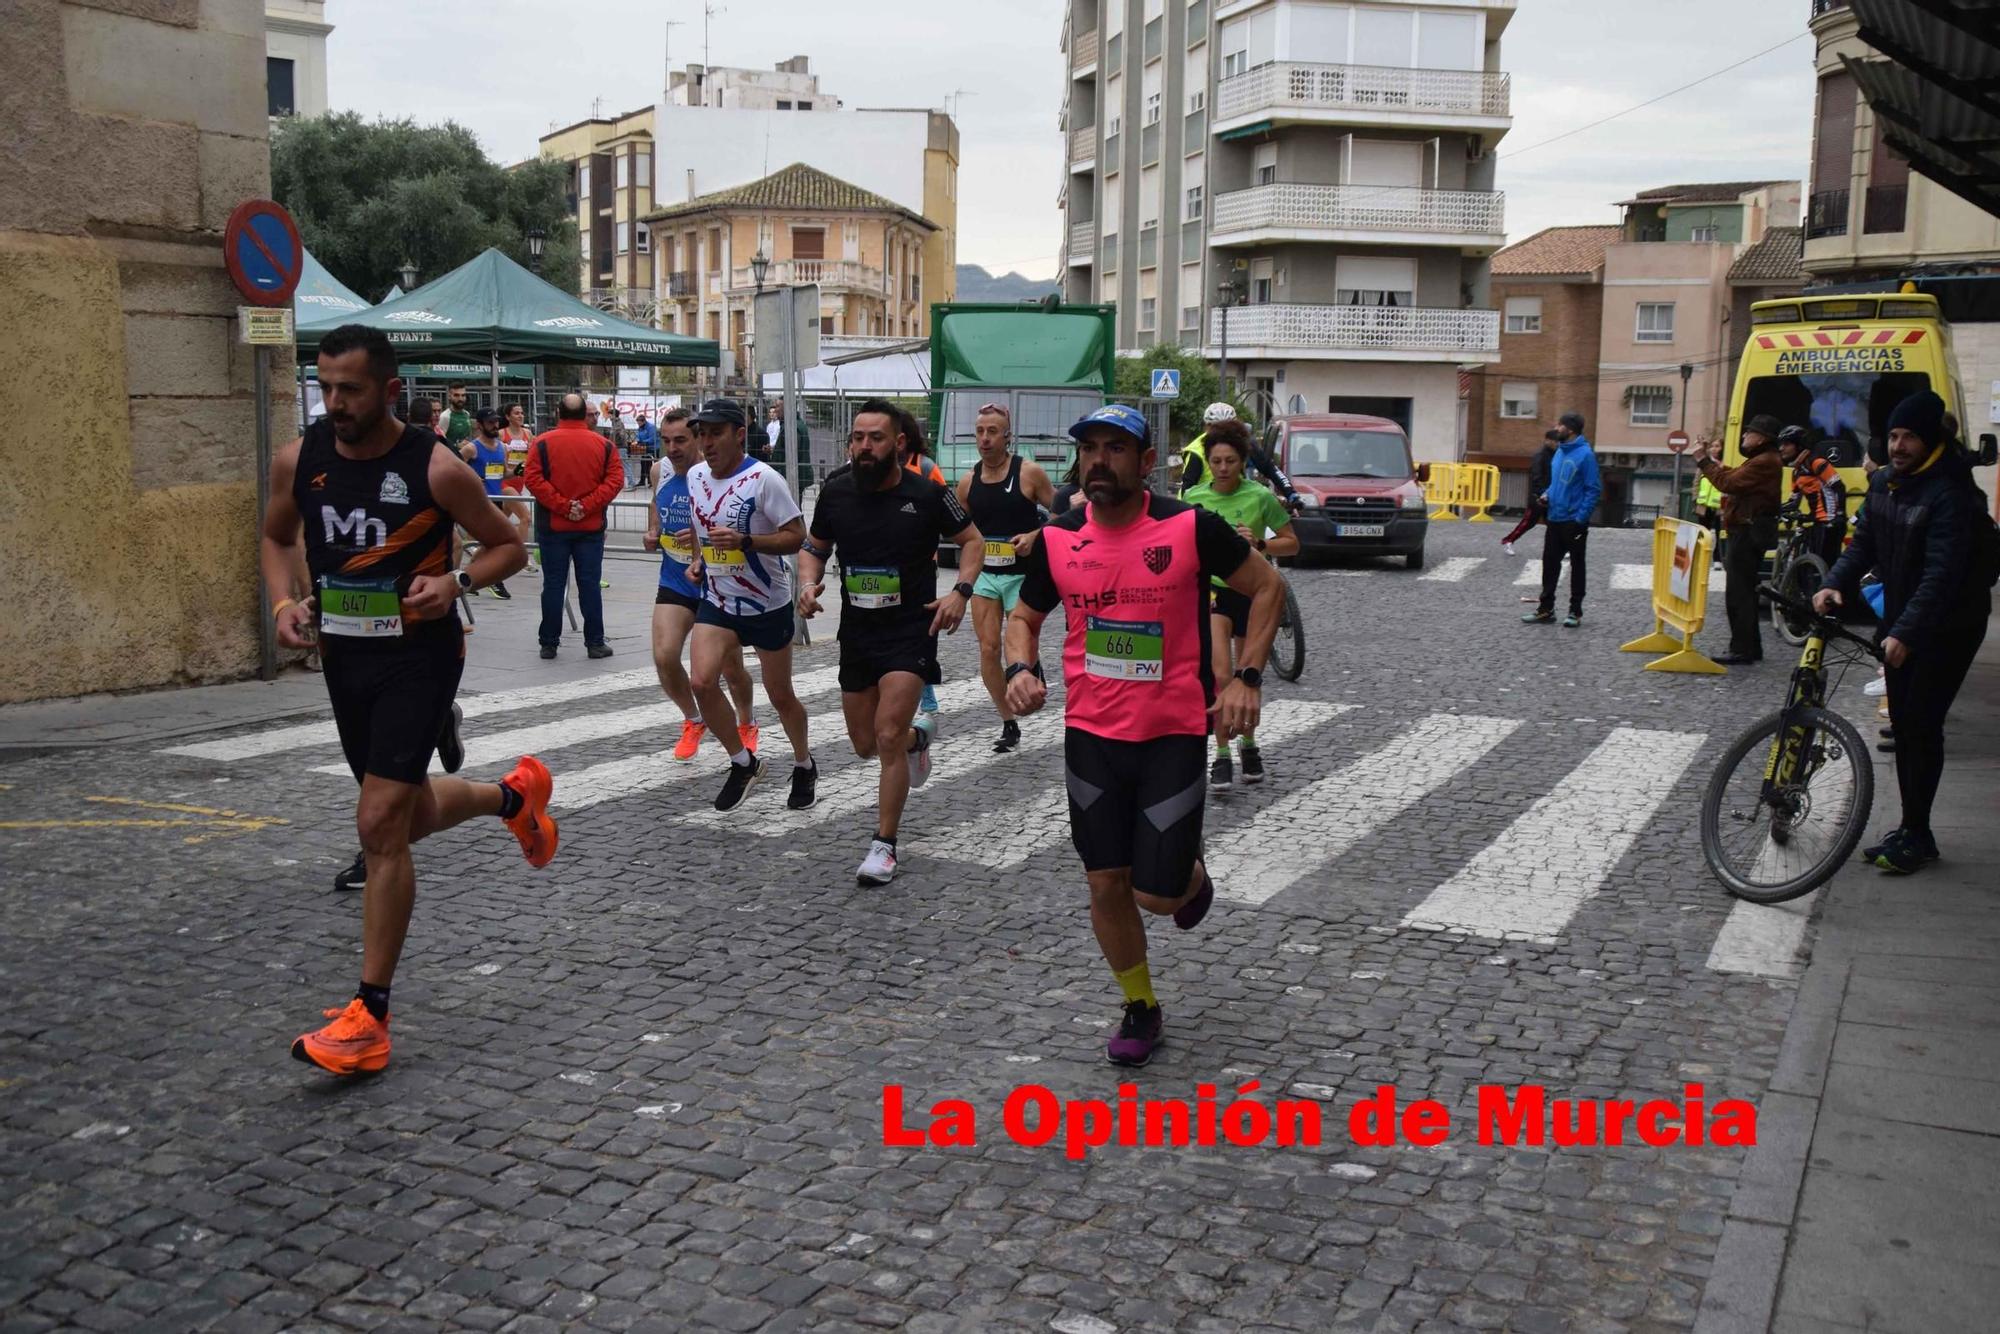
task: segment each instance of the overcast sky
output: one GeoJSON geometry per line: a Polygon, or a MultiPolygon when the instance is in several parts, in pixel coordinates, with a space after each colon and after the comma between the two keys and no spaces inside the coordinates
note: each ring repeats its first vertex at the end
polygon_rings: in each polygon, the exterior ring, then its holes
{"type": "MultiPolygon", "coordinates": [[[[1499,187],[1506,192],[1510,239],[1556,224],[1616,221],[1611,203],[1649,186],[1700,180],[1799,179],[1807,175],[1813,83],[1806,0],[1522,0],[1503,38],[1504,67],[1513,73],[1514,127],[1502,142],[1499,187]],[[1525,152],[1540,142],[1656,96],[1781,42],[1788,43],[1740,69],[1598,128],[1525,152]]],[[[1057,119],[1065,81],[1059,38],[1063,0],[728,0],[710,21],[710,58],[717,65],[765,67],[794,54],[808,54],[824,88],[851,106],[945,107],[955,93],[961,135],[960,260],[1043,278],[1054,273],[1061,228],[1055,201],[1064,163],[1057,119]]],[[[434,122],[453,118],[475,131],[491,156],[509,162],[533,154],[539,135],[594,114],[630,110],[657,99],[664,83],[666,19],[672,18],[673,65],[702,60],[702,0],[329,0],[329,99],[333,108],[434,122]]]]}

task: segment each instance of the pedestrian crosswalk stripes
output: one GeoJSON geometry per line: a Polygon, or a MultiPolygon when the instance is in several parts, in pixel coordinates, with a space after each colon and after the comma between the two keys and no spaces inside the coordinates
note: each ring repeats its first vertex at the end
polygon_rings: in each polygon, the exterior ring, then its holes
{"type": "Polygon", "coordinates": [[[1781,904],[1761,905],[1739,900],[1733,906],[1707,957],[1706,966],[1710,971],[1792,979],[1802,973],[1804,937],[1819,893],[1815,892],[1781,904]]]}
{"type": "MultiPolygon", "coordinates": [[[[463,717],[470,719],[501,712],[553,706],[648,686],[659,688],[655,671],[646,668],[529,687],[462,696],[459,701],[463,717]]],[[[326,721],[264,730],[215,740],[165,748],[158,753],[227,762],[240,761],[295,750],[338,745],[338,734],[333,722],[326,721]]]]}
{"type": "MultiPolygon", "coordinates": [[[[553,805],[559,810],[574,811],[624,796],[657,789],[689,771],[689,765],[660,766],[644,756],[557,774],[553,805]]],[[[871,759],[834,769],[830,763],[822,764],[817,805],[808,812],[786,815],[786,830],[874,807],[880,766],[871,759]]],[[[973,761],[998,759],[988,748],[944,742],[938,744],[932,781],[948,781],[981,766],[973,761]]],[[[983,683],[975,679],[939,686],[937,693],[947,728],[952,724],[951,710],[966,709],[986,699],[983,683]]],[[[768,779],[789,780],[790,749],[774,718],[767,718],[760,750],[771,769],[768,779]]],[[[816,718],[812,739],[816,757],[834,748],[849,751],[846,735],[835,719],[816,718]]],[[[711,826],[743,827],[744,812],[719,812],[704,804],[679,814],[687,822],[711,826]]]]}
{"type": "Polygon", "coordinates": [[[1431,714],[1395,739],[1334,773],[1290,792],[1249,819],[1208,837],[1208,869],[1221,897],[1253,904],[1263,903],[1315,874],[1371,833],[1424,800],[1458,774],[1478,764],[1490,750],[1521,726],[1518,720],[1469,715],[1431,714]],[[1300,830],[1311,828],[1310,839],[1300,840],[1300,830]]]}
{"type": "MultiPolygon", "coordinates": [[[[1650,564],[1623,562],[1611,565],[1610,590],[1618,592],[1650,592],[1654,575],[1650,564]]],[[[1520,573],[1513,581],[1515,586],[1539,588],[1542,582],[1542,561],[1537,558],[1524,562],[1520,573]]],[[[1711,568],[1709,588],[1712,599],[1726,588],[1725,572],[1719,565],[1711,568]]],[[[1570,572],[1565,568],[1559,588],[1567,591],[1570,572]]],[[[1597,588],[1597,579],[1593,575],[1590,582],[1593,589],[1597,588]]]]}
{"type": "MultiPolygon", "coordinates": [[[[469,768],[510,761],[527,754],[540,755],[587,742],[634,733],[650,732],[670,746],[682,720],[675,705],[663,698],[627,709],[575,715],[555,721],[465,737],[465,765],[469,768]]],[[[803,697],[829,690],[837,684],[837,668],[829,667],[802,674],[794,679],[794,690],[803,697]]],[[[344,762],[313,767],[314,773],[347,776],[351,773],[344,762]]],[[[775,716],[766,705],[758,721],[776,726],[775,716]]],[[[433,775],[444,771],[434,757],[431,768],[433,775]]]]}
{"type": "Polygon", "coordinates": [[[1679,790],[1678,781],[1706,738],[1701,734],[1619,727],[1612,732],[1584,761],[1402,920],[1406,927],[1553,943],[1575,912],[1595,893],[1667,799],[1679,790]]]}
{"type": "Polygon", "coordinates": [[[1423,582],[1459,582],[1486,563],[1486,557],[1449,557],[1433,566],[1418,578],[1423,582]]]}
{"type": "MultiPolygon", "coordinates": [[[[1068,841],[1068,796],[1062,780],[1025,798],[1006,803],[983,815],[910,840],[902,847],[905,855],[922,854],[1004,869],[1018,866],[1042,850],[1068,841]]],[[[1280,699],[1268,704],[1257,732],[1260,747],[1273,748],[1312,732],[1341,715],[1359,708],[1354,705],[1280,699]]],[[[1059,743],[1062,735],[1058,715],[1051,739],[1059,743]]],[[[1213,822],[1222,807],[1212,804],[1207,818],[1213,822]]]]}

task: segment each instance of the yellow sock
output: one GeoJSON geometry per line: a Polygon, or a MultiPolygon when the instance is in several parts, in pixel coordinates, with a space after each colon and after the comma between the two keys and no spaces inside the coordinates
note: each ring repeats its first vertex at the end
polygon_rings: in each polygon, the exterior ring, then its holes
{"type": "Polygon", "coordinates": [[[1143,961],[1123,971],[1114,971],[1114,977],[1127,1001],[1142,1001],[1151,1006],[1158,1004],[1152,985],[1148,962],[1143,961]]]}

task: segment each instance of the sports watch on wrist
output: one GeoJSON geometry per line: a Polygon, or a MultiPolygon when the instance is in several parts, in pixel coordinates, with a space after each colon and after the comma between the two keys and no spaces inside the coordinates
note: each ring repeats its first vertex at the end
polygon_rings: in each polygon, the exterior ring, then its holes
{"type": "Polygon", "coordinates": [[[1005,669],[1004,680],[1010,682],[1017,675],[1024,673],[1032,673],[1034,669],[1031,664],[1023,662],[1008,663],[1005,669]]]}
{"type": "Polygon", "coordinates": [[[474,582],[468,570],[460,569],[454,573],[457,584],[461,592],[469,592],[473,590],[474,582]]]}
{"type": "Polygon", "coordinates": [[[1262,677],[1261,670],[1253,667],[1246,667],[1238,670],[1235,674],[1236,678],[1252,689],[1261,689],[1262,677]]]}
{"type": "Polygon", "coordinates": [[[970,600],[974,592],[974,585],[968,582],[960,581],[954,585],[953,589],[961,598],[970,600]]]}

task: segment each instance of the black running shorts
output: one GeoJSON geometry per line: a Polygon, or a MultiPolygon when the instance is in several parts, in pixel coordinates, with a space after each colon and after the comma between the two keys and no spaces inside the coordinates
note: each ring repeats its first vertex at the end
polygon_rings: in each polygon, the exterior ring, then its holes
{"type": "Polygon", "coordinates": [[[923,633],[886,635],[878,631],[869,631],[867,639],[842,637],[839,642],[838,686],[842,693],[859,693],[875,688],[884,676],[896,672],[911,673],[928,685],[938,685],[942,679],[937,659],[937,636],[923,633]]]}
{"type": "Polygon", "coordinates": [[[1142,742],[1114,741],[1073,727],[1065,732],[1066,777],[1073,843],[1088,872],[1130,867],[1134,890],[1161,898],[1178,899],[1187,891],[1201,848],[1206,782],[1207,740],[1201,736],[1172,735],[1142,742]]]}
{"type": "Polygon", "coordinates": [[[1227,617],[1230,621],[1232,638],[1246,637],[1251,601],[1248,596],[1229,588],[1211,588],[1213,614],[1227,617]]]}
{"type": "Polygon", "coordinates": [[[702,600],[686,596],[676,589],[663,585],[657,589],[655,606],[671,606],[680,607],[697,614],[702,600]]]}
{"type": "Polygon", "coordinates": [[[323,673],[344,755],[358,782],[365,774],[409,784],[423,783],[439,737],[449,715],[463,669],[464,637],[454,616],[447,634],[429,633],[395,649],[368,648],[343,650],[336,636],[321,636],[323,673]]]}

